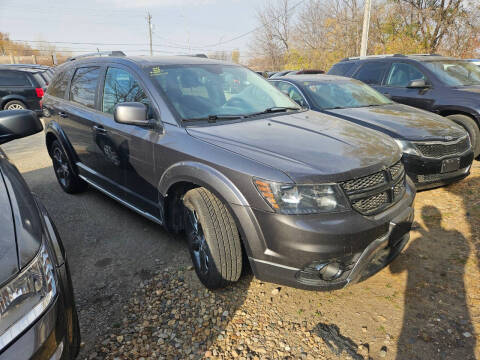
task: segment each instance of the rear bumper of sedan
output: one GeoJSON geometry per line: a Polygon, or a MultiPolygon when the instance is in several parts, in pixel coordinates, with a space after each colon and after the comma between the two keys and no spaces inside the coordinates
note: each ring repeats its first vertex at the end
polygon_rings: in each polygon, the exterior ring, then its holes
{"type": "Polygon", "coordinates": [[[37,201],[37,205],[43,225],[44,233],[44,240],[49,248],[61,261],[56,264],[57,295],[45,312],[41,315],[21,334],[0,351],[0,360],[32,359],[37,360],[73,360],[78,353],[80,342],[80,335],[77,315],[74,304],[73,291],[68,265],[63,255],[59,253],[63,247],[57,232],[44,207],[37,201]]]}
{"type": "Polygon", "coordinates": [[[255,210],[254,214],[262,232],[266,245],[262,254],[252,254],[249,259],[255,276],[261,280],[309,290],[335,290],[365,279],[388,265],[402,250],[408,242],[410,229],[413,221],[413,201],[415,194],[411,181],[406,192],[398,203],[385,211],[374,216],[364,216],[354,211],[336,214],[294,215],[282,215],[255,210]]]}
{"type": "Polygon", "coordinates": [[[469,175],[472,162],[474,158],[473,152],[469,151],[461,155],[456,155],[440,159],[436,159],[430,158],[407,154],[403,154],[402,161],[407,173],[415,184],[417,190],[423,190],[437,187],[449,184],[462,179],[469,175]],[[443,165],[445,160],[449,160],[451,159],[458,159],[459,163],[458,169],[451,171],[444,171],[445,169],[443,165]]]}

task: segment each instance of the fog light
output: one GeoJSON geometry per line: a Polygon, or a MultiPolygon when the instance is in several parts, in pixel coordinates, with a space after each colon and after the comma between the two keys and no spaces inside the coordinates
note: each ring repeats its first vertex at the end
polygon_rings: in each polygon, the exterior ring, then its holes
{"type": "Polygon", "coordinates": [[[337,262],[330,262],[332,263],[317,265],[316,268],[319,272],[319,276],[324,280],[327,281],[331,281],[336,279],[340,277],[343,271],[341,268],[340,264],[337,262]],[[320,270],[318,267],[321,266],[320,270]]]}

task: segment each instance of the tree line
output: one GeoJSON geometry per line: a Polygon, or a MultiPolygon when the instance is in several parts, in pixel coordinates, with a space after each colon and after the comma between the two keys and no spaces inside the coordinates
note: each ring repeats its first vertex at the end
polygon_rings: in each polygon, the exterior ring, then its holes
{"type": "MultiPolygon", "coordinates": [[[[279,0],[267,3],[257,10],[257,20],[261,28],[257,31],[250,45],[252,56],[249,66],[264,70],[301,69],[320,69],[327,70],[335,63],[344,58],[359,55],[361,42],[364,6],[364,0],[306,0],[296,7],[293,0],[279,0]]],[[[480,3],[476,0],[373,0],[372,5],[368,45],[368,54],[395,54],[432,53],[465,58],[480,57],[480,3]]]]}

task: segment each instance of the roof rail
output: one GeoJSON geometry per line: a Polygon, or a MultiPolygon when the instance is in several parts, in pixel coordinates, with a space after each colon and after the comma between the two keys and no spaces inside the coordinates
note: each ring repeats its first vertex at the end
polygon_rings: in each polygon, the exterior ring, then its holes
{"type": "Polygon", "coordinates": [[[202,53],[197,53],[199,54],[182,54],[177,56],[195,57],[204,58],[208,58],[208,56],[207,55],[202,53]]]}
{"type": "Polygon", "coordinates": [[[406,55],[400,54],[382,54],[380,55],[372,55],[362,56],[348,57],[341,60],[342,61],[355,60],[364,59],[375,58],[394,57],[406,57],[406,55]]]}
{"type": "Polygon", "coordinates": [[[98,52],[88,53],[72,57],[68,58],[67,61],[73,61],[82,58],[100,56],[126,56],[126,54],[122,51],[100,51],[98,52]]]}

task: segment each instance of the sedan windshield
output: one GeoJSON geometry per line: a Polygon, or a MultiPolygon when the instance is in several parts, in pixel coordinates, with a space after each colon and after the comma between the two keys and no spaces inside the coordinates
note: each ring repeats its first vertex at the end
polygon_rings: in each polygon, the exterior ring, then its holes
{"type": "Polygon", "coordinates": [[[449,86],[459,86],[480,85],[480,68],[474,64],[470,62],[458,60],[443,60],[441,61],[429,61],[425,62],[426,67],[431,71],[444,83],[449,86]]]}
{"type": "Polygon", "coordinates": [[[245,116],[252,116],[265,113],[293,110],[300,110],[299,106],[278,90],[262,77],[252,71],[240,66],[219,64],[202,64],[198,65],[180,65],[154,66],[147,69],[150,78],[160,87],[183,120],[224,119],[234,119],[245,116]]]}
{"type": "Polygon", "coordinates": [[[313,100],[319,109],[332,109],[377,106],[391,104],[390,100],[369,86],[358,81],[352,80],[341,80],[337,81],[306,81],[302,83],[303,87],[313,100]]]}

